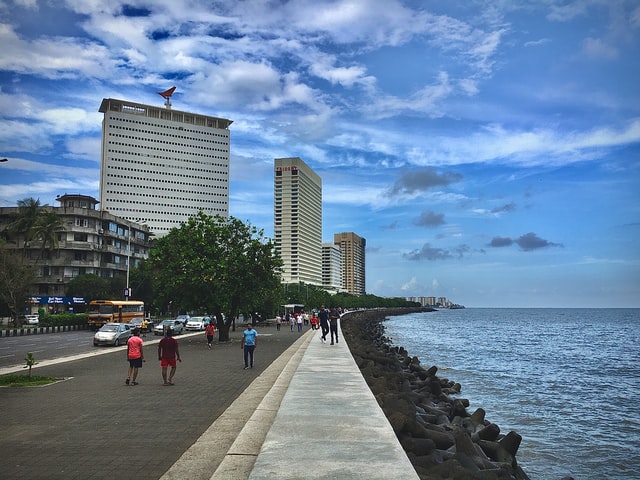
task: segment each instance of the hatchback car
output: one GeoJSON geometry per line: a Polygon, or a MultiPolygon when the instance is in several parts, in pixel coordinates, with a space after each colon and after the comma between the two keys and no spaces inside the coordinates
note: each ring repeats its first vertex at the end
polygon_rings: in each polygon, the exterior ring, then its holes
{"type": "Polygon", "coordinates": [[[185,329],[187,330],[194,331],[203,331],[205,328],[205,324],[204,317],[200,316],[194,316],[189,319],[186,324],[185,329]]]}
{"type": "Polygon", "coordinates": [[[27,324],[32,325],[38,325],[39,323],[39,315],[35,314],[27,314],[29,315],[25,315],[25,320],[27,324]]]}
{"type": "MultiPolygon", "coordinates": [[[[130,329],[139,328],[141,328],[140,329],[142,333],[146,333],[142,328],[142,323],[143,319],[139,317],[137,317],[132,319],[129,323],[130,329]]],[[[154,323],[151,319],[147,319],[147,332],[151,332],[152,331],[154,327],[154,323]]]]}
{"type": "Polygon", "coordinates": [[[105,345],[112,345],[117,346],[126,344],[128,339],[132,336],[132,330],[130,329],[128,324],[118,323],[106,323],[95,333],[93,342],[94,346],[105,345]]]}
{"type": "Polygon", "coordinates": [[[173,335],[178,335],[184,332],[184,325],[182,321],[178,320],[164,320],[153,328],[154,335],[164,335],[166,328],[170,328],[173,335]]]}

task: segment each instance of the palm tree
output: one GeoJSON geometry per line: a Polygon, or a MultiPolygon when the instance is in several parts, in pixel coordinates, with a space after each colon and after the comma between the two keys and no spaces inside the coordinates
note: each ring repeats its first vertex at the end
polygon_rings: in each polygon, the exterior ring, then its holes
{"type": "Polygon", "coordinates": [[[40,240],[42,241],[40,256],[42,257],[43,252],[48,248],[54,250],[58,248],[58,232],[65,230],[63,219],[53,210],[42,210],[39,215],[33,228],[33,239],[40,240]]]}
{"type": "Polygon", "coordinates": [[[18,236],[22,235],[23,239],[23,256],[26,252],[26,249],[29,243],[34,237],[34,230],[40,214],[42,206],[39,201],[32,198],[26,198],[17,202],[18,210],[16,218],[9,224],[8,229],[11,233],[18,236]]]}

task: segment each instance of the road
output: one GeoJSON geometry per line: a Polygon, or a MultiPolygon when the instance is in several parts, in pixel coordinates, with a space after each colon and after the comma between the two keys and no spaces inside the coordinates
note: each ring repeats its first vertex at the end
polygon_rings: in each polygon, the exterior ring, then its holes
{"type": "MultiPolygon", "coordinates": [[[[73,331],[11,337],[0,337],[0,368],[4,368],[25,365],[25,357],[28,352],[32,353],[37,361],[51,360],[63,357],[99,352],[104,350],[113,351],[115,347],[93,347],[93,337],[95,332],[88,330],[73,331]]],[[[145,337],[146,342],[160,339],[160,337],[149,334],[145,337]]],[[[191,336],[192,332],[180,336],[191,336]]],[[[202,335],[201,331],[194,334],[202,335]]]]}

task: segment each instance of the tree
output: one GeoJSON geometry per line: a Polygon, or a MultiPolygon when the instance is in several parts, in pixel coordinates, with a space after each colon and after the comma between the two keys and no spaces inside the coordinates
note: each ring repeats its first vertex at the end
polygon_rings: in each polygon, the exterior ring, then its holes
{"type": "Polygon", "coordinates": [[[153,287],[159,304],[167,305],[171,304],[180,311],[195,311],[212,313],[218,319],[219,341],[228,341],[230,328],[239,312],[252,310],[260,301],[277,294],[282,263],[271,240],[264,238],[263,231],[232,217],[226,218],[217,215],[213,217],[200,212],[179,228],[173,230],[167,235],[157,240],[156,247],[151,251],[149,260],[153,274],[153,287]],[[223,311],[227,315],[223,321],[223,311]]]}
{"type": "Polygon", "coordinates": [[[22,235],[23,239],[23,251],[26,252],[26,249],[29,243],[34,237],[34,233],[37,222],[40,215],[42,206],[39,201],[32,198],[26,198],[17,202],[18,212],[16,217],[8,226],[9,233],[13,235],[22,235]]]}
{"type": "Polygon", "coordinates": [[[43,210],[41,209],[32,228],[32,238],[41,241],[41,249],[40,253],[41,257],[45,250],[49,249],[56,250],[58,247],[58,232],[65,230],[64,222],[60,216],[53,210],[43,210]]]}
{"type": "Polygon", "coordinates": [[[19,326],[19,313],[23,311],[28,302],[31,284],[34,282],[35,274],[32,267],[25,265],[5,248],[0,248],[0,300],[6,304],[13,318],[14,325],[19,326]]]}
{"type": "Polygon", "coordinates": [[[87,303],[91,300],[102,299],[110,299],[109,284],[105,279],[93,274],[83,274],[75,277],[69,282],[66,288],[66,295],[70,297],[83,297],[87,303]]]}

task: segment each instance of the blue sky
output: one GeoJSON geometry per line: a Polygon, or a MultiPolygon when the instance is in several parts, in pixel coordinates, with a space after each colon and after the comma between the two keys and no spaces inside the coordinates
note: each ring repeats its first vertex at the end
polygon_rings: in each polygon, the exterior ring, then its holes
{"type": "Polygon", "coordinates": [[[232,119],[230,214],[273,234],[273,158],[299,156],[323,178],[323,240],[332,241],[335,232],[352,231],[367,239],[367,292],[383,296],[444,296],[470,307],[640,307],[640,3],[634,0],[485,0],[452,2],[379,0],[294,1],[131,0],[127,2],[83,0],[5,0],[0,5],[0,156],[9,160],[0,164],[0,206],[14,206],[19,199],[33,197],[53,206],[61,193],[81,193],[98,197],[102,98],[118,98],[163,106],[158,92],[175,85],[173,108],[232,119]]]}

